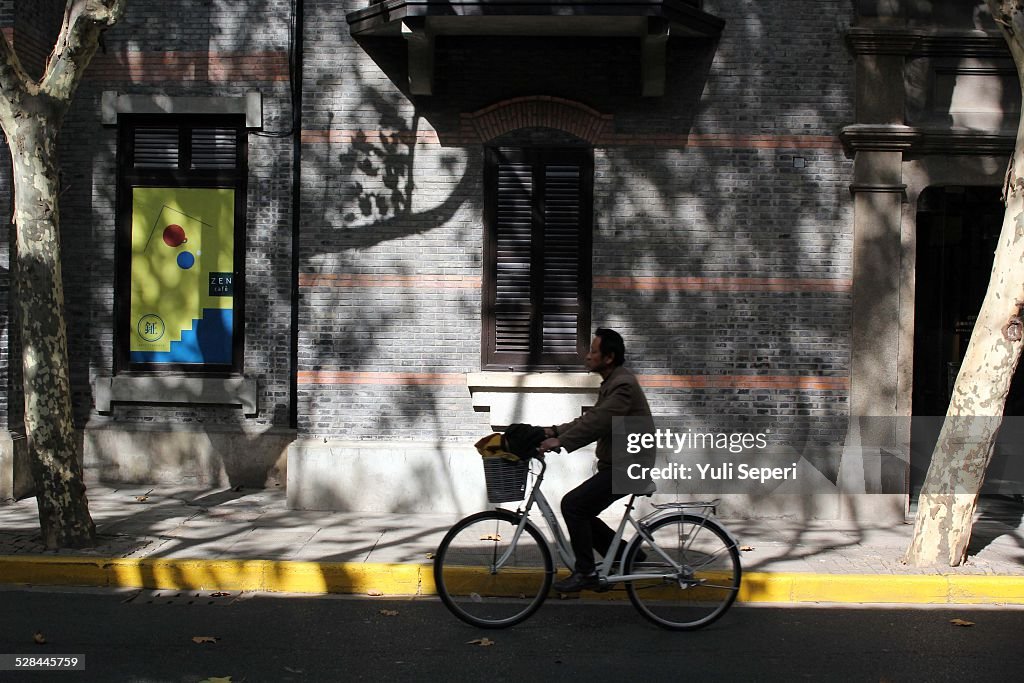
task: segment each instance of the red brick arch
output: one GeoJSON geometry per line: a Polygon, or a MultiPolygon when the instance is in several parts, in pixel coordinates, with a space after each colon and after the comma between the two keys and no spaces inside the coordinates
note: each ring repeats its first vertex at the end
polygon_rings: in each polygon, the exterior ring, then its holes
{"type": "Polygon", "coordinates": [[[547,96],[525,96],[501,101],[474,112],[461,114],[462,136],[466,142],[487,142],[509,132],[524,128],[540,127],[561,130],[596,145],[605,142],[612,132],[612,115],[601,113],[579,102],[562,98],[547,96]]]}

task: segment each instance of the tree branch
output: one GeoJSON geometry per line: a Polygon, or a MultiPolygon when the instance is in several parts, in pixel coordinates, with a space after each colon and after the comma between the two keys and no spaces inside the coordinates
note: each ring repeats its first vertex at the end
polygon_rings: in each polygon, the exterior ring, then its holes
{"type": "Polygon", "coordinates": [[[21,102],[26,95],[32,94],[34,84],[32,80],[24,70],[16,53],[5,35],[0,34],[0,120],[6,130],[15,112],[21,109],[21,102]]]}
{"type": "Polygon", "coordinates": [[[54,49],[47,63],[44,75],[40,82],[42,91],[58,101],[68,102],[81,79],[83,73],[96,51],[100,34],[116,23],[123,13],[128,0],[68,0],[63,24],[54,49]]]}

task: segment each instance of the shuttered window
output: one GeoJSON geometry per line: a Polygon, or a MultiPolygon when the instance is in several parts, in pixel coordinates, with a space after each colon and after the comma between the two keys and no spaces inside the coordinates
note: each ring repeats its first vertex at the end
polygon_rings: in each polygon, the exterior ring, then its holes
{"type": "Polygon", "coordinates": [[[239,168],[239,159],[244,153],[239,146],[245,143],[245,129],[241,126],[212,126],[202,120],[183,122],[177,125],[140,122],[131,128],[129,168],[144,172],[148,170],[163,170],[186,174],[191,171],[224,171],[237,172],[239,168]]]}
{"type": "Polygon", "coordinates": [[[239,375],[244,367],[245,235],[247,171],[247,134],[243,115],[126,115],[119,118],[118,166],[117,299],[115,346],[115,372],[208,374],[222,376],[239,375]]]}
{"type": "Polygon", "coordinates": [[[487,238],[484,298],[483,364],[486,369],[519,369],[578,370],[589,339],[591,223],[592,205],[592,159],[590,150],[575,148],[491,148],[487,153],[485,176],[487,238]]]}

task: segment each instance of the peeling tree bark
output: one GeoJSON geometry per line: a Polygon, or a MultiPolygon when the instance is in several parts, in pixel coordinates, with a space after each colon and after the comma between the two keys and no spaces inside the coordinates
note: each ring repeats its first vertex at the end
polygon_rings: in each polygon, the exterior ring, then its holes
{"type": "Polygon", "coordinates": [[[15,280],[21,324],[25,424],[31,456],[42,538],[47,548],[90,546],[95,543],[95,525],[90,517],[72,420],[59,232],[59,168],[57,148],[58,133],[83,72],[95,53],[101,33],[121,17],[127,0],[68,0],[61,31],[40,82],[31,80],[5,37],[0,36],[0,122],[11,150],[14,190],[14,227],[16,231],[15,280]]]}
{"type": "MultiPolygon", "coordinates": [[[[1021,355],[1020,319],[1024,296],[1024,176],[1024,121],[1022,116],[1004,187],[1005,212],[989,285],[958,376],[947,413],[920,496],[914,534],[906,556],[908,562],[918,565],[946,564],[957,567],[965,558],[978,496],[990,458],[1012,379],[1021,355]]],[[[1020,79],[1024,84],[1024,0],[986,0],[992,15],[1000,25],[1011,51],[1020,79]]]]}

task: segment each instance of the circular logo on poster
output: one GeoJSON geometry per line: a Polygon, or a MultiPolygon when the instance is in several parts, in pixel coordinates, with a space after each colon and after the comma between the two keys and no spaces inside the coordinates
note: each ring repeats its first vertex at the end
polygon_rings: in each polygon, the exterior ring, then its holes
{"type": "Polygon", "coordinates": [[[146,314],[140,318],[137,328],[139,336],[145,341],[150,342],[156,342],[165,334],[165,322],[158,316],[154,314],[146,314]]]}

